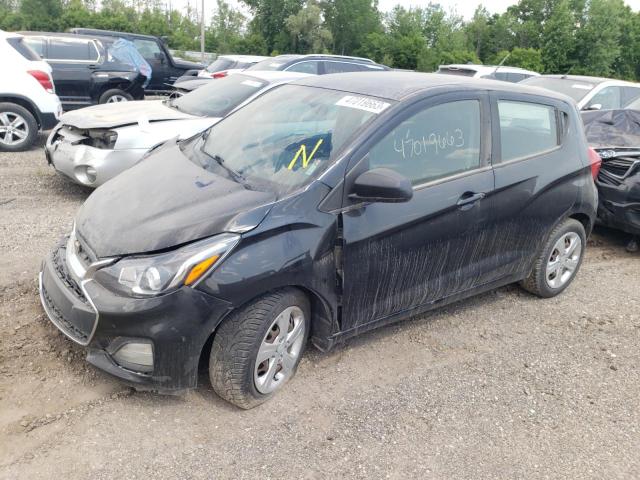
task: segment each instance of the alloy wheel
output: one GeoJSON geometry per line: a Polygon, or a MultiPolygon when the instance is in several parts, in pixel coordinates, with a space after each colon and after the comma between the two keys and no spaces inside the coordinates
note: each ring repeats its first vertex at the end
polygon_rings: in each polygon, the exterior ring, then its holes
{"type": "Polygon", "coordinates": [[[19,114],[12,112],[0,112],[0,144],[11,146],[17,145],[25,141],[29,134],[29,127],[26,120],[19,114]]]}
{"type": "Polygon", "coordinates": [[[546,281],[550,288],[557,289],[565,285],[573,276],[579,264],[582,253],[582,241],[579,235],[574,232],[569,232],[560,237],[555,244],[548,259],[545,275],[546,281]]]}
{"type": "Polygon", "coordinates": [[[305,337],[306,322],[303,311],[298,306],[290,306],[280,313],[271,324],[259,348],[255,363],[254,378],[255,387],[261,394],[268,394],[274,391],[287,381],[292,375],[302,350],[305,337]]]}
{"type": "Polygon", "coordinates": [[[128,98],[122,95],[121,95],[116,94],[109,97],[106,103],[114,103],[125,102],[129,101],[128,98]]]}

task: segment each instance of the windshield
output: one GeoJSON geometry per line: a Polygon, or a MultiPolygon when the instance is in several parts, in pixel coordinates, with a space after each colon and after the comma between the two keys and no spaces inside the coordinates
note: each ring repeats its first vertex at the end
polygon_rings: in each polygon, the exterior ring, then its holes
{"type": "Polygon", "coordinates": [[[206,169],[219,173],[226,171],[227,175],[256,190],[272,191],[281,196],[309,183],[329,167],[335,154],[351,135],[376,115],[390,106],[391,101],[331,90],[293,85],[284,85],[265,94],[215,125],[207,134],[202,150],[208,160],[193,157],[193,161],[206,169]]]}
{"type": "Polygon", "coordinates": [[[575,80],[567,78],[535,77],[531,77],[520,82],[522,84],[544,88],[566,95],[572,98],[577,102],[583,99],[596,85],[585,81],[575,80]]]}
{"type": "Polygon", "coordinates": [[[268,82],[254,77],[241,74],[237,74],[212,81],[181,97],[172,100],[170,105],[179,110],[194,115],[212,117],[222,117],[226,115],[243,102],[266,86],[268,82]]]}
{"type": "Polygon", "coordinates": [[[228,69],[232,67],[236,62],[228,58],[223,57],[219,57],[206,68],[207,72],[213,73],[228,69]]]}

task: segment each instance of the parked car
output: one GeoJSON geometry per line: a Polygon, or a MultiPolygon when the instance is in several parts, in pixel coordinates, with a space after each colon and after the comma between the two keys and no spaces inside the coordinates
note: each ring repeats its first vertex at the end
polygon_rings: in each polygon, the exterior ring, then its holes
{"type": "Polygon", "coordinates": [[[177,99],[133,102],[115,105],[109,104],[90,107],[62,115],[59,125],[50,132],[45,148],[46,159],[56,170],[76,183],[91,187],[97,187],[140,161],[149,149],[171,138],[188,138],[208,128],[230,112],[268,90],[284,83],[304,77],[304,74],[283,72],[254,72],[250,75],[241,74],[214,82],[206,87],[177,99]]]}
{"type": "Polygon", "coordinates": [[[474,64],[451,64],[449,65],[440,65],[436,73],[452,75],[469,76],[467,77],[490,79],[516,83],[528,78],[539,76],[539,73],[515,67],[505,66],[478,65],[474,64]]]}
{"type": "Polygon", "coordinates": [[[21,32],[27,44],[51,65],[53,78],[64,109],[69,110],[80,108],[93,104],[119,102],[144,99],[143,85],[146,79],[136,66],[113,56],[109,51],[115,43],[115,39],[59,33],[35,32],[21,32]]]}
{"type": "Polygon", "coordinates": [[[610,111],[588,111],[582,113],[587,139],[602,160],[602,166],[596,181],[599,193],[598,221],[604,225],[621,230],[630,234],[631,238],[627,247],[628,251],[637,251],[640,237],[640,112],[633,110],[612,110],[610,111]]]}
{"type": "Polygon", "coordinates": [[[182,76],[183,80],[176,81],[173,86],[173,89],[169,95],[172,98],[176,98],[184,95],[191,92],[196,89],[206,85],[210,84],[214,79],[210,77],[183,77],[182,76]]]}
{"type": "Polygon", "coordinates": [[[604,78],[572,75],[544,75],[534,78],[526,79],[522,83],[526,85],[544,88],[567,95],[574,99],[581,110],[606,110],[623,109],[636,100],[640,99],[640,84],[618,80],[604,78]]]}
{"type": "Polygon", "coordinates": [[[597,194],[580,117],[570,98],[508,83],[418,73],[380,72],[310,77],[275,88],[230,115],[200,135],[178,142],[169,140],[138,165],[94,191],[77,214],[74,229],[45,260],[40,277],[41,301],[51,321],[72,340],[88,347],[88,362],[140,388],[173,391],[196,386],[201,355],[209,359],[209,375],[215,392],[233,404],[247,409],[267,400],[293,376],[309,337],[322,351],[365,331],[516,281],[540,297],[554,297],[568,287],[578,272],[596,214],[597,194]]]}
{"type": "Polygon", "coordinates": [[[385,65],[377,64],[368,58],[334,55],[319,55],[315,54],[305,55],[297,55],[289,54],[287,55],[280,55],[266,59],[248,68],[248,70],[265,71],[285,71],[298,72],[316,75],[339,73],[367,71],[367,72],[389,70],[385,65]]]}
{"type": "Polygon", "coordinates": [[[198,73],[198,77],[213,78],[215,79],[224,77],[230,74],[240,72],[257,63],[269,57],[261,56],[239,55],[220,55],[208,66],[198,73]]]}
{"type": "Polygon", "coordinates": [[[28,149],[36,139],[39,130],[48,130],[54,126],[62,112],[61,103],[56,94],[51,75],[51,67],[45,62],[24,42],[24,38],[18,34],[0,31],[0,63],[3,69],[0,78],[0,151],[19,151],[28,149]]]}
{"type": "Polygon", "coordinates": [[[163,39],[155,36],[105,30],[84,28],[72,28],[71,32],[76,34],[123,38],[130,41],[135,45],[139,52],[152,67],[152,76],[150,82],[145,88],[146,94],[164,94],[169,93],[174,82],[186,73],[193,70],[198,71],[203,69],[205,65],[195,62],[191,62],[173,57],[163,39]]]}

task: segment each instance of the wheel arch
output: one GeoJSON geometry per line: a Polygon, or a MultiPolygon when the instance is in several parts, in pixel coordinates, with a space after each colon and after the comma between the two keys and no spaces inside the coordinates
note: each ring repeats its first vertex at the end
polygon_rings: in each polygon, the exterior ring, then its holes
{"type": "Polygon", "coordinates": [[[36,121],[39,130],[41,128],[42,122],[40,112],[34,103],[29,99],[25,97],[18,95],[14,95],[0,94],[0,102],[13,103],[17,105],[21,106],[29,111],[34,117],[36,121]]]}
{"type": "Polygon", "coordinates": [[[251,297],[251,298],[229,310],[215,325],[212,330],[208,335],[200,350],[199,357],[199,366],[207,365],[212,343],[217,331],[219,327],[233,311],[243,307],[248,304],[255,301],[259,298],[279,290],[290,288],[299,290],[306,296],[309,301],[310,307],[310,323],[311,329],[309,334],[309,338],[316,347],[323,351],[327,350],[332,346],[328,339],[334,333],[335,317],[335,312],[333,312],[328,301],[317,292],[306,286],[293,284],[291,285],[283,285],[260,293],[251,297]]]}

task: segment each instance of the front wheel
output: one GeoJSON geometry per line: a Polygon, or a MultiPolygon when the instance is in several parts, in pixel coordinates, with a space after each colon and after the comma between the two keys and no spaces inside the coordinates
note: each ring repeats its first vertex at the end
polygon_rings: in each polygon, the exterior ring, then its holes
{"type": "Polygon", "coordinates": [[[567,219],[555,227],[549,236],[528,278],[521,282],[522,287],[535,295],[545,298],[556,296],[569,286],[575,277],[581,265],[586,245],[586,236],[584,227],[579,221],[572,219],[567,219]]]}
{"type": "Polygon", "coordinates": [[[306,345],[310,327],[310,311],[308,299],[300,290],[288,288],[264,295],[246,306],[231,314],[219,327],[213,341],[209,364],[209,375],[214,391],[221,397],[239,407],[246,409],[252,408],[266,401],[294,376],[306,345]]]}
{"type": "Polygon", "coordinates": [[[100,96],[99,101],[100,104],[109,103],[115,103],[131,101],[133,98],[130,94],[120,89],[111,89],[106,91],[100,96]]]}

